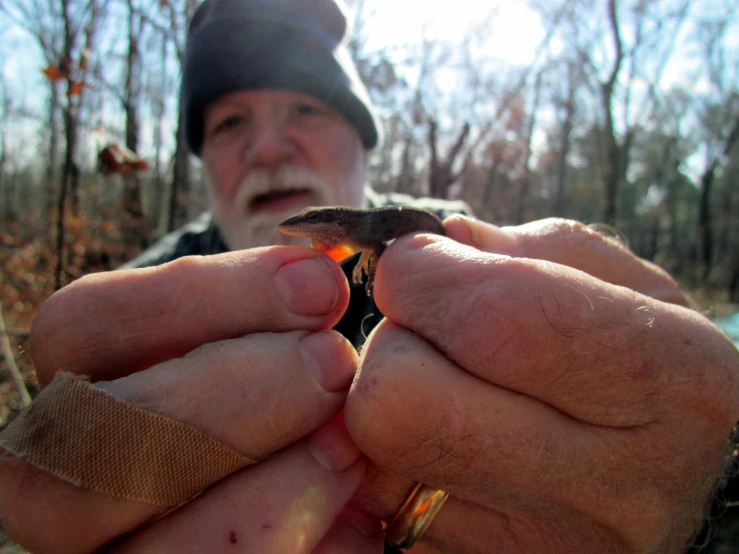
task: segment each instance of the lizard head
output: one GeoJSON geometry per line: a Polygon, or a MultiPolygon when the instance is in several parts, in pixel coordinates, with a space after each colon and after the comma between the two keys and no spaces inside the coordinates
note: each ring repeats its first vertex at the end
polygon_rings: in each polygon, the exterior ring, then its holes
{"type": "Polygon", "coordinates": [[[288,235],[309,238],[314,247],[322,249],[332,248],[343,242],[350,227],[348,223],[349,210],[341,207],[319,207],[317,208],[308,208],[280,223],[279,228],[282,233],[288,235]]]}

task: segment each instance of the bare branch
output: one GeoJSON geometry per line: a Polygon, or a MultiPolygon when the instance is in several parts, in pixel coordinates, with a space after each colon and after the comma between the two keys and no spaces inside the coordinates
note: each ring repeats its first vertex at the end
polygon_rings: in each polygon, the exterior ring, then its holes
{"type": "Polygon", "coordinates": [[[729,156],[734,146],[739,139],[739,117],[737,117],[734,122],[733,126],[727,138],[723,151],[724,156],[729,156]]]}
{"type": "Polygon", "coordinates": [[[488,136],[502,116],[505,113],[509,110],[513,101],[524,89],[531,73],[538,65],[541,57],[545,51],[559,26],[562,19],[569,9],[568,2],[563,2],[561,6],[556,12],[544,38],[538,46],[535,54],[534,61],[522,72],[518,83],[502,103],[498,105],[494,114],[485,124],[480,131],[477,137],[471,143],[468,150],[472,152],[476,151],[482,143],[488,139],[488,136]]]}
{"type": "Polygon", "coordinates": [[[459,154],[465,143],[470,131],[470,124],[466,121],[462,128],[456,141],[449,151],[446,158],[446,163],[450,166],[453,164],[459,154]]]}
{"type": "Polygon", "coordinates": [[[427,142],[429,146],[430,156],[430,163],[431,167],[437,167],[438,163],[437,138],[437,133],[438,125],[434,119],[429,119],[428,124],[428,133],[427,142]]]}
{"type": "Polygon", "coordinates": [[[614,62],[610,75],[605,84],[608,88],[612,89],[616,80],[624,57],[622,40],[620,34],[617,12],[616,0],[609,0],[608,5],[608,20],[611,31],[615,49],[616,50],[614,62]]]}

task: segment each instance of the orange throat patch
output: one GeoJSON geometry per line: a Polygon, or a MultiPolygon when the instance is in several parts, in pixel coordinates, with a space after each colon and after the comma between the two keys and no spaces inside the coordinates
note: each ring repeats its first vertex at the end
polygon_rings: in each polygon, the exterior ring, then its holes
{"type": "Polygon", "coordinates": [[[312,247],[325,253],[330,256],[333,260],[338,262],[354,254],[354,250],[348,246],[343,244],[339,244],[334,246],[329,246],[321,243],[313,242],[312,247]]]}

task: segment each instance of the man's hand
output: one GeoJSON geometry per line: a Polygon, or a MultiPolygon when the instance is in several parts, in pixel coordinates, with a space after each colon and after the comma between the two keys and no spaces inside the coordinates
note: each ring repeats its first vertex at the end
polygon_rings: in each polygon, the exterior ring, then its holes
{"type": "Polygon", "coordinates": [[[340,412],[356,367],[356,352],[344,338],[331,330],[348,303],[348,288],[341,269],[323,255],[305,248],[271,248],[204,258],[186,258],[161,267],[88,276],[59,292],[44,305],[34,325],[31,346],[39,380],[46,385],[59,370],[87,375],[103,390],[140,407],[190,425],[259,462],[224,479],[187,504],[167,514],[167,507],[112,497],[73,486],[3,452],[0,467],[0,517],[11,536],[35,553],[91,552],[106,545],[114,552],[291,552],[379,552],[382,539],[377,520],[344,507],[361,481],[367,463],[346,433],[340,412]]]}
{"type": "Polygon", "coordinates": [[[739,351],[703,316],[679,305],[687,301],[667,273],[633,255],[622,245],[572,221],[551,220],[505,229],[455,217],[444,224],[451,239],[431,235],[401,238],[386,250],[379,264],[375,286],[375,301],[386,317],[367,341],[345,409],[347,428],[361,450],[374,462],[369,478],[353,501],[386,520],[396,511],[416,480],[447,491],[451,497],[414,551],[469,553],[682,552],[700,524],[726,455],[726,440],[739,415],[739,351]]]}

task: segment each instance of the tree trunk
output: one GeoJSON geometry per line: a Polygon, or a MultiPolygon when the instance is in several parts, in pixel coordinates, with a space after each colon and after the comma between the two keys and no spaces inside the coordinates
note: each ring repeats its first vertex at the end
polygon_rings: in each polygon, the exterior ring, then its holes
{"type": "Polygon", "coordinates": [[[160,60],[161,60],[160,76],[161,80],[158,83],[158,87],[154,93],[156,96],[152,100],[154,107],[154,134],[153,138],[155,154],[154,163],[153,199],[150,211],[150,224],[155,230],[159,230],[163,222],[162,219],[164,199],[164,180],[162,174],[161,154],[163,145],[162,130],[162,123],[165,113],[165,99],[167,79],[166,66],[166,62],[168,55],[168,43],[166,37],[162,36],[160,60]]]}
{"type": "MultiPolygon", "coordinates": [[[[129,10],[128,47],[125,88],[123,103],[126,119],[126,147],[134,153],[138,153],[139,130],[138,107],[140,88],[138,80],[141,72],[138,39],[142,31],[142,23],[136,28],[136,16],[134,7],[129,0],[129,10]]],[[[143,210],[141,197],[140,180],[135,170],[131,175],[125,176],[122,203],[124,216],[123,231],[123,240],[126,245],[144,248],[148,245],[148,227],[143,210]]]]}
{"type": "Polygon", "coordinates": [[[566,194],[567,160],[571,147],[571,139],[575,113],[575,91],[573,71],[574,67],[570,64],[568,91],[568,95],[565,104],[565,115],[562,128],[562,138],[559,155],[558,166],[555,189],[554,215],[560,217],[566,217],[566,194]]]}
{"type": "Polygon", "coordinates": [[[605,201],[603,216],[603,222],[607,224],[614,224],[617,216],[617,206],[616,202],[620,177],[619,175],[620,155],[619,148],[615,133],[612,110],[612,86],[602,86],[602,100],[605,119],[605,135],[606,147],[604,171],[604,179],[605,201]]]}
{"type": "Polygon", "coordinates": [[[62,286],[62,274],[66,256],[65,247],[65,231],[67,194],[69,190],[75,191],[72,187],[72,182],[78,180],[75,176],[77,169],[73,161],[74,151],[74,132],[73,117],[71,111],[72,106],[68,104],[64,112],[64,120],[66,147],[64,163],[57,200],[56,229],[56,243],[57,263],[55,269],[55,290],[59,290],[62,286]]]}
{"type": "Polygon", "coordinates": [[[739,256],[735,256],[735,261],[732,273],[729,284],[728,290],[728,294],[729,302],[735,303],[739,303],[739,256]]]}
{"type": "Polygon", "coordinates": [[[481,203],[484,213],[490,214],[490,221],[500,221],[500,215],[498,211],[498,205],[496,201],[497,193],[498,170],[501,156],[494,158],[492,165],[486,170],[486,182],[481,203]]]}
{"type": "Polygon", "coordinates": [[[79,215],[80,197],[80,189],[79,170],[75,162],[77,146],[77,106],[74,101],[70,98],[64,114],[65,125],[65,138],[66,146],[64,166],[62,180],[69,189],[71,203],[70,207],[70,211],[73,216],[79,215]]]}
{"type": "Polygon", "coordinates": [[[536,116],[540,97],[542,72],[541,71],[536,75],[535,86],[534,101],[529,116],[529,124],[527,130],[526,140],[527,140],[524,164],[524,174],[519,193],[516,217],[516,221],[519,225],[525,221],[529,198],[529,191],[531,183],[531,174],[530,161],[531,157],[533,136],[536,125],[536,116]]]}
{"type": "Polygon", "coordinates": [[[668,236],[667,250],[663,264],[669,270],[677,267],[682,260],[679,245],[678,237],[679,233],[678,222],[678,202],[675,196],[674,188],[678,185],[674,180],[672,182],[668,181],[665,186],[666,192],[665,200],[667,212],[667,227],[666,232],[668,236]]]}
{"type": "Polygon", "coordinates": [[[413,178],[413,170],[411,160],[411,153],[413,145],[413,136],[411,131],[409,128],[404,143],[401,158],[401,163],[400,174],[398,178],[397,192],[404,193],[410,193],[412,188],[413,178]]]}
{"type": "MultiPolygon", "coordinates": [[[[67,194],[71,193],[71,213],[76,216],[79,205],[78,199],[79,187],[79,171],[74,161],[76,146],[76,107],[70,94],[64,110],[64,131],[66,147],[57,205],[57,225],[56,242],[57,262],[55,270],[55,291],[63,287],[62,274],[66,256],[65,247],[65,236],[66,208],[67,194]]],[[[69,79],[68,86],[70,90],[73,83],[69,79]]]]}
{"type": "MultiPolygon", "coordinates": [[[[701,177],[701,183],[698,218],[699,222],[699,234],[698,257],[700,269],[700,278],[705,281],[710,273],[713,261],[713,223],[710,202],[713,182],[721,161],[716,155],[712,155],[710,163],[701,177]]],[[[733,150],[735,144],[739,143],[739,117],[734,122],[726,140],[722,152],[727,158],[733,150]]]]}
{"type": "Polygon", "coordinates": [[[160,228],[164,193],[164,182],[162,176],[162,169],[160,160],[162,148],[162,133],[161,120],[164,115],[164,98],[157,99],[155,110],[154,137],[155,156],[154,163],[153,198],[150,210],[152,227],[156,230],[160,228]]]}
{"type": "MultiPolygon", "coordinates": [[[[56,245],[57,261],[54,274],[55,290],[62,288],[62,274],[65,263],[65,243],[66,203],[68,190],[72,187],[73,175],[76,171],[74,163],[75,144],[74,105],[73,98],[71,94],[73,79],[70,73],[72,68],[72,51],[74,44],[74,38],[68,0],[61,0],[65,36],[62,63],[66,68],[67,74],[66,82],[67,94],[65,105],[63,109],[63,119],[65,143],[65,150],[64,161],[57,201],[56,228],[56,245]]],[[[77,191],[76,186],[72,191],[73,196],[77,191]]],[[[72,205],[77,206],[73,198],[72,205]]]]}
{"type": "Polygon", "coordinates": [[[50,96],[47,126],[49,131],[48,154],[48,164],[46,168],[46,185],[45,212],[50,218],[53,209],[57,188],[59,186],[58,158],[59,144],[59,120],[58,116],[60,105],[58,84],[54,82],[50,82],[50,96]]]}
{"type": "MultiPolygon", "coordinates": [[[[191,190],[189,153],[185,138],[184,122],[181,107],[178,105],[178,121],[177,125],[172,182],[168,204],[169,208],[167,229],[169,233],[188,221],[188,205],[191,190]]],[[[200,3],[200,0],[185,0],[185,28],[188,27],[196,9],[200,3]]],[[[175,32],[173,38],[177,55],[181,65],[184,58],[185,44],[178,39],[185,33],[179,35],[175,32]]],[[[173,28],[176,32],[178,19],[170,4],[173,28]]]]}
{"type": "Polygon", "coordinates": [[[64,29],[64,51],[61,63],[65,66],[67,91],[65,106],[63,110],[65,143],[65,155],[57,206],[57,235],[56,239],[57,261],[55,272],[55,286],[58,290],[62,285],[62,274],[65,261],[65,226],[67,193],[71,195],[71,213],[78,216],[80,195],[80,171],[76,163],[78,112],[82,102],[88,59],[83,55],[92,51],[95,31],[100,14],[100,4],[95,0],[89,0],[86,8],[90,10],[89,21],[83,30],[75,26],[77,22],[72,21],[72,11],[69,0],[61,0],[64,29]],[[86,38],[80,48],[80,62],[75,68],[72,56],[75,46],[77,32],[84,32],[86,38]]]}
{"type": "Polygon", "coordinates": [[[169,207],[168,232],[171,232],[187,222],[188,218],[188,210],[187,204],[189,200],[191,187],[190,182],[190,170],[188,152],[184,132],[184,120],[180,109],[178,119],[178,124],[176,136],[176,148],[174,156],[174,165],[172,186],[170,190],[169,207]]]}
{"type": "Polygon", "coordinates": [[[462,128],[455,143],[450,149],[445,159],[441,161],[438,155],[438,142],[437,133],[438,127],[436,121],[429,119],[429,126],[428,141],[431,157],[429,171],[429,193],[431,197],[445,199],[449,198],[449,187],[461,176],[461,171],[457,173],[453,173],[453,167],[467,139],[470,129],[469,123],[465,123],[462,128]]]}
{"type": "Polygon", "coordinates": [[[701,177],[701,183],[699,205],[699,246],[698,250],[699,256],[700,278],[705,281],[710,273],[713,256],[713,232],[710,201],[712,185],[713,183],[717,166],[717,161],[715,158],[701,177]]]}
{"type": "Polygon", "coordinates": [[[607,81],[601,84],[601,97],[603,113],[605,124],[605,135],[606,145],[604,175],[605,200],[603,216],[603,223],[614,224],[617,216],[617,206],[616,202],[622,166],[620,155],[620,150],[615,131],[613,115],[613,103],[614,89],[624,56],[618,19],[617,0],[608,0],[608,19],[614,45],[615,55],[614,63],[607,81]]]}
{"type": "Polygon", "coordinates": [[[8,130],[6,122],[9,120],[11,105],[10,99],[7,93],[7,89],[4,90],[2,109],[2,119],[5,124],[2,125],[2,133],[0,136],[0,200],[5,195],[4,208],[4,213],[0,213],[0,215],[10,218],[15,216],[16,207],[13,199],[14,195],[14,188],[5,175],[5,168],[7,160],[7,138],[8,130]]]}

